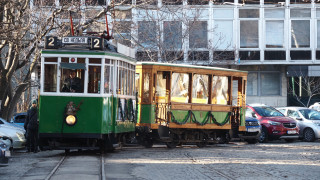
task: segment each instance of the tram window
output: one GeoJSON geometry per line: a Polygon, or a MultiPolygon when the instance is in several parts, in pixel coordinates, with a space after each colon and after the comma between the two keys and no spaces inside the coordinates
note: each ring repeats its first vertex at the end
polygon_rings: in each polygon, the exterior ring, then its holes
{"type": "Polygon", "coordinates": [[[155,91],[156,96],[155,99],[156,97],[156,102],[163,103],[167,102],[167,90],[166,85],[167,79],[166,75],[167,77],[168,72],[157,72],[156,81],[156,93],[155,91]]]}
{"type": "Polygon", "coordinates": [[[215,76],[213,77],[212,88],[212,104],[216,104],[227,105],[229,97],[228,94],[228,77],[222,76],[215,76]]]}
{"type": "Polygon", "coordinates": [[[108,93],[112,92],[110,90],[110,66],[105,66],[104,82],[104,93],[108,93]]]}
{"type": "Polygon", "coordinates": [[[84,70],[82,69],[69,69],[61,68],[61,74],[60,85],[61,83],[60,90],[62,92],[70,92],[79,93],[83,93],[84,77],[84,70]]]}
{"type": "Polygon", "coordinates": [[[150,103],[150,93],[149,88],[150,80],[151,76],[150,78],[150,73],[144,73],[143,78],[144,78],[143,81],[143,87],[142,98],[142,102],[146,103],[150,103]]]}
{"type": "Polygon", "coordinates": [[[208,79],[209,79],[208,75],[193,74],[193,82],[192,99],[192,103],[196,103],[207,104],[208,102],[209,93],[208,84],[209,86],[208,79]]]}
{"type": "Polygon", "coordinates": [[[101,59],[99,58],[90,58],[89,61],[89,63],[96,64],[101,64],[101,59]]]}
{"type": "Polygon", "coordinates": [[[57,62],[57,58],[45,58],[45,60],[43,61],[48,62],[57,62]]]}
{"type": "Polygon", "coordinates": [[[61,62],[68,63],[69,63],[69,58],[64,58],[66,57],[62,58],[61,57],[61,62]]]}
{"type": "Polygon", "coordinates": [[[140,87],[140,75],[141,74],[137,73],[135,75],[135,90],[138,94],[139,100],[141,96],[140,95],[140,91],[139,93],[140,87]]]}
{"type": "Polygon", "coordinates": [[[89,70],[88,75],[89,73],[88,82],[88,93],[100,93],[100,84],[101,80],[100,82],[101,72],[101,67],[99,66],[89,66],[89,70]]]}
{"type": "Polygon", "coordinates": [[[189,95],[188,97],[189,91],[189,74],[185,73],[174,73],[172,74],[171,91],[171,101],[173,102],[177,102],[188,103],[189,95]]]}
{"type": "Polygon", "coordinates": [[[56,92],[57,90],[57,64],[45,64],[44,67],[45,68],[44,73],[44,92],[56,92]]]}

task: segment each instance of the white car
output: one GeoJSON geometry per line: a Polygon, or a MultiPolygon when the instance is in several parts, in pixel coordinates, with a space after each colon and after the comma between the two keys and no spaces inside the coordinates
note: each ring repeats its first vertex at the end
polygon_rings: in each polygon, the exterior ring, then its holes
{"type": "Polygon", "coordinates": [[[315,140],[320,138],[320,112],[319,112],[315,110],[304,107],[284,107],[280,108],[276,108],[286,116],[288,116],[295,119],[296,120],[300,130],[299,131],[300,139],[301,137],[304,141],[311,142],[315,141],[315,140]]]}
{"type": "Polygon", "coordinates": [[[320,103],[318,102],[315,103],[308,108],[313,109],[317,111],[320,111],[320,103]]]}
{"type": "Polygon", "coordinates": [[[12,142],[12,148],[15,149],[20,149],[25,147],[26,141],[25,134],[25,129],[24,131],[23,127],[16,127],[18,126],[11,123],[8,123],[8,122],[1,118],[0,119],[0,136],[6,136],[10,138],[11,138],[12,142]]]}

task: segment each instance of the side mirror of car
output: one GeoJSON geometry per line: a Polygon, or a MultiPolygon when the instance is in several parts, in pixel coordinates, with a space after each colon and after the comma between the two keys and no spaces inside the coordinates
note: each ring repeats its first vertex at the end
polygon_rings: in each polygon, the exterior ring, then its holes
{"type": "Polygon", "coordinates": [[[253,112],[252,113],[252,117],[257,118],[256,114],[253,112]]]}
{"type": "Polygon", "coordinates": [[[301,117],[297,117],[296,120],[302,121],[303,119],[301,117]]]}
{"type": "Polygon", "coordinates": [[[1,139],[5,140],[10,139],[9,137],[5,136],[0,136],[1,139]]]}

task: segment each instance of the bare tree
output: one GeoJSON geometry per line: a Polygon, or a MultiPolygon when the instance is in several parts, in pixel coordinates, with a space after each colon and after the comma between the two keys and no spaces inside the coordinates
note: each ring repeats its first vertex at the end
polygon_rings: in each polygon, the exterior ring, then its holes
{"type": "Polygon", "coordinates": [[[124,10],[118,13],[116,9],[114,26],[115,38],[116,40],[131,46],[136,47],[137,51],[136,56],[137,60],[142,60],[180,63],[187,59],[187,63],[208,65],[217,64],[234,64],[234,47],[233,49],[230,41],[227,47],[222,50],[217,50],[222,42],[226,43],[226,37],[222,34],[215,31],[216,27],[210,28],[206,12],[200,7],[195,5],[204,4],[208,4],[209,1],[188,1],[188,7],[184,6],[182,0],[163,0],[161,5],[158,4],[158,0],[138,0],[134,6],[128,9],[128,13],[124,14],[124,10]],[[214,34],[216,38],[208,41],[210,34],[214,34]]]}
{"type": "Polygon", "coordinates": [[[307,68],[307,66],[299,66],[294,68],[297,68],[293,70],[289,70],[292,77],[288,78],[288,95],[292,97],[302,106],[309,107],[311,102],[313,101],[313,99],[320,96],[320,78],[318,77],[309,76],[303,68],[307,68]]]}
{"type": "MultiPolygon", "coordinates": [[[[56,6],[55,1],[51,0],[42,1],[38,0],[33,0],[34,4],[30,4],[30,0],[8,0],[6,1],[0,1],[0,55],[1,59],[0,64],[0,100],[1,106],[0,113],[0,117],[9,120],[11,117],[18,103],[21,99],[28,88],[32,86],[40,86],[35,82],[31,82],[31,75],[38,66],[40,56],[40,52],[43,42],[44,37],[48,35],[65,35],[70,34],[70,25],[69,16],[70,12],[77,19],[82,16],[86,16],[85,21],[75,21],[75,30],[84,31],[91,25],[104,19],[106,12],[111,9],[105,6],[98,10],[87,12],[85,15],[80,13],[84,11],[78,11],[81,5],[80,0],[64,1],[60,1],[60,6],[56,6]]],[[[26,110],[29,104],[28,98],[18,108],[26,110]]],[[[92,3],[98,2],[94,0],[92,3]]]]}

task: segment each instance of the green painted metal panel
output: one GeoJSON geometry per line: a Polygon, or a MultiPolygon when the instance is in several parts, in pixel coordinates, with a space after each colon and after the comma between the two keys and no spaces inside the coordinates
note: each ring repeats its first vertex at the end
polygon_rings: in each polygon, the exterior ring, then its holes
{"type": "Polygon", "coordinates": [[[39,113],[39,133],[102,133],[102,125],[106,123],[106,118],[102,118],[103,98],[99,97],[77,97],[49,96],[40,96],[39,113]],[[82,101],[82,104],[76,115],[77,121],[75,125],[71,126],[67,125],[64,121],[64,116],[66,105],[71,101],[76,104],[75,107],[82,101]],[[104,121],[104,123],[101,122],[104,121]]]}
{"type": "MultiPolygon", "coordinates": [[[[212,112],[213,116],[214,116],[218,123],[223,123],[228,116],[229,114],[229,112],[212,112]]],[[[227,123],[225,124],[230,124],[230,121],[227,123]]]]}
{"type": "Polygon", "coordinates": [[[188,111],[184,110],[172,110],[172,114],[173,114],[175,120],[180,123],[185,122],[187,119],[187,123],[190,123],[190,120],[188,111]]]}
{"type": "MultiPolygon", "coordinates": [[[[185,110],[172,110],[172,113],[174,117],[177,122],[182,123],[186,121],[187,119],[187,123],[194,123],[196,122],[192,122],[189,113],[189,111],[185,110]]],[[[207,117],[209,114],[209,112],[205,111],[192,111],[192,112],[194,115],[196,121],[200,123],[204,123],[206,121],[207,117]]],[[[214,116],[218,123],[223,123],[228,116],[228,112],[211,112],[213,116],[214,116]]],[[[206,122],[209,124],[213,124],[213,122],[211,121],[206,122]]],[[[227,124],[229,124],[228,122],[227,124]]]]}
{"type": "MultiPolygon", "coordinates": [[[[116,117],[120,115],[119,102],[119,98],[114,98],[113,100],[113,104],[114,110],[113,108],[114,115],[112,119],[113,121],[113,127],[112,127],[114,132],[116,133],[133,132],[135,131],[135,124],[132,120],[128,120],[126,116],[124,121],[121,117],[116,117]]],[[[128,107],[130,103],[129,104],[129,99],[125,99],[126,103],[125,102],[124,108],[128,108],[127,109],[127,113],[129,107],[128,107]],[[126,105],[128,106],[125,106],[126,105]]],[[[125,109],[123,111],[124,113],[125,109]]]]}
{"type": "Polygon", "coordinates": [[[141,106],[140,123],[155,123],[155,105],[146,104],[142,104],[141,106]]]}

